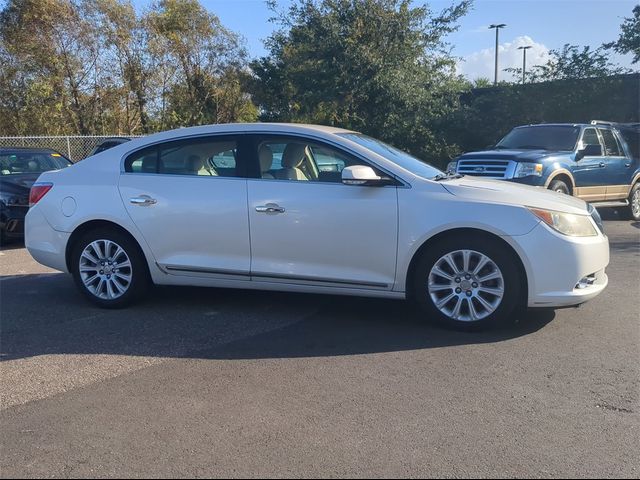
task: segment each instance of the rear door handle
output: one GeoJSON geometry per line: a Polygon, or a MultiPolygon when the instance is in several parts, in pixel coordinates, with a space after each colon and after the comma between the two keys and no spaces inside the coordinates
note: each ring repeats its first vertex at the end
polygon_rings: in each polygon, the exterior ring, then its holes
{"type": "Polygon", "coordinates": [[[141,206],[148,206],[153,205],[157,203],[157,200],[147,195],[141,195],[139,196],[130,198],[130,203],[134,205],[141,206]]]}
{"type": "Polygon", "coordinates": [[[272,203],[268,203],[268,204],[261,206],[256,206],[255,208],[256,212],[263,213],[283,213],[285,212],[285,208],[279,206],[279,205],[272,203]]]}
{"type": "Polygon", "coordinates": [[[606,166],[605,162],[600,162],[599,166],[602,168],[604,168],[606,166]]]}

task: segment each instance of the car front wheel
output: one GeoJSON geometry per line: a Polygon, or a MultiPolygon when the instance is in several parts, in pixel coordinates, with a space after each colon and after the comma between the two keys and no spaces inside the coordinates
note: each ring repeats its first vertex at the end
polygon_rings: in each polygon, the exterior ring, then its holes
{"type": "Polygon", "coordinates": [[[514,320],[513,315],[518,304],[522,289],[523,280],[512,254],[496,242],[486,238],[470,239],[451,239],[441,242],[429,248],[419,261],[413,282],[414,296],[427,318],[447,327],[468,330],[477,330],[514,320]]]}
{"type": "Polygon", "coordinates": [[[558,193],[560,193],[569,195],[572,193],[571,192],[568,186],[564,181],[560,180],[553,180],[549,186],[549,189],[558,193]]]}
{"type": "Polygon", "coordinates": [[[97,229],[82,236],[76,244],[72,256],[72,272],[77,286],[88,299],[99,306],[105,308],[117,308],[124,307],[140,297],[146,291],[149,281],[148,271],[142,254],[137,244],[128,236],[116,230],[104,229],[97,229]]]}

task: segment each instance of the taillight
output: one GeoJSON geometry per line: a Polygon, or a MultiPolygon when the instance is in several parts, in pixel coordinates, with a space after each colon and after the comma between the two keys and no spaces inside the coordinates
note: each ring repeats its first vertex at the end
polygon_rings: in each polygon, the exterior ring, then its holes
{"type": "Polygon", "coordinates": [[[43,183],[34,183],[30,189],[29,200],[29,205],[30,207],[34,205],[40,201],[53,186],[53,183],[47,183],[41,182],[43,183]]]}

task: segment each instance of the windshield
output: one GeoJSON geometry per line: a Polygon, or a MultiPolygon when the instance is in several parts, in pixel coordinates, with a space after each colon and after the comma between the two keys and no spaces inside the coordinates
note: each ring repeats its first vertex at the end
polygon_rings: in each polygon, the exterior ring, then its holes
{"type": "Polygon", "coordinates": [[[7,175],[30,174],[38,174],[47,171],[61,169],[72,164],[58,153],[32,152],[0,152],[0,174],[3,176],[7,175]]]}
{"type": "Polygon", "coordinates": [[[338,135],[374,152],[416,175],[420,176],[427,179],[432,179],[439,175],[443,175],[442,171],[403,151],[389,145],[381,141],[365,135],[356,133],[342,133],[338,135]]]}
{"type": "Polygon", "coordinates": [[[497,149],[538,149],[560,151],[574,151],[580,131],[580,127],[576,126],[555,126],[540,126],[518,127],[514,129],[501,140],[496,146],[497,149]]]}

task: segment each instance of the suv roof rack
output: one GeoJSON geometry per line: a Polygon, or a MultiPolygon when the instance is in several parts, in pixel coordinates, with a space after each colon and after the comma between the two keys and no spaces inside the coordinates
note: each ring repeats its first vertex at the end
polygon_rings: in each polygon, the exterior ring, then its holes
{"type": "Polygon", "coordinates": [[[591,120],[590,124],[595,125],[607,125],[612,126],[617,124],[617,122],[608,121],[600,120],[591,120]]]}

